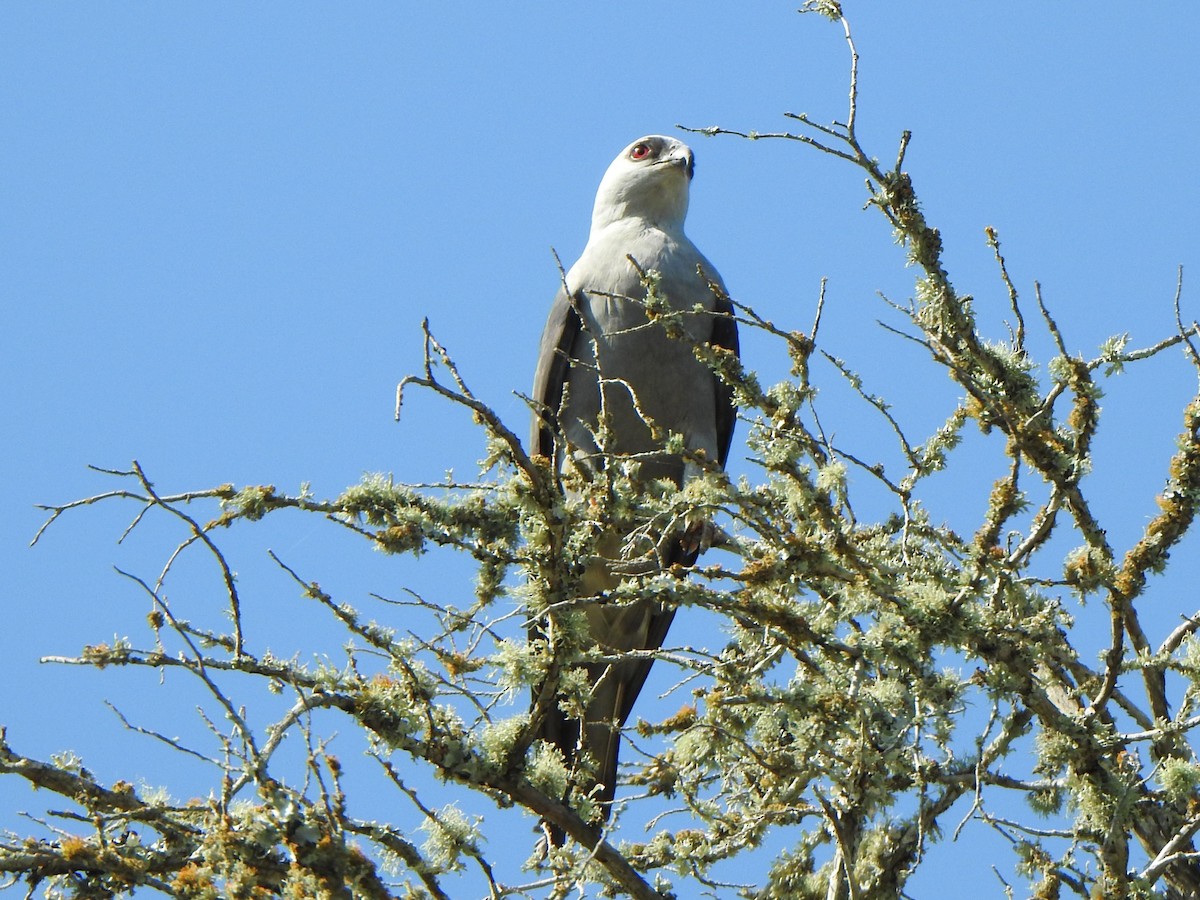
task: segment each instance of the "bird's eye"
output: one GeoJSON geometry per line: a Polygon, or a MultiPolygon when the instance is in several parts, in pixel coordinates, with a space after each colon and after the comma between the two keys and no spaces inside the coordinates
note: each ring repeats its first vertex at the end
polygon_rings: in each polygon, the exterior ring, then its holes
{"type": "Polygon", "coordinates": [[[634,160],[641,160],[650,156],[652,152],[652,147],[647,143],[643,142],[635,145],[630,151],[630,157],[634,160]]]}

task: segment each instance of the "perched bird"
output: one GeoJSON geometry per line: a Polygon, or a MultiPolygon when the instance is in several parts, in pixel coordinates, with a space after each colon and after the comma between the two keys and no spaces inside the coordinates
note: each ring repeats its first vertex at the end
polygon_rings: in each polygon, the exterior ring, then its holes
{"type": "MultiPolygon", "coordinates": [[[[533,397],[538,407],[533,421],[532,450],[564,465],[598,466],[604,455],[638,455],[640,480],[669,479],[681,486],[699,470],[695,462],[665,451],[662,442],[667,432],[683,435],[687,448],[725,467],[736,415],[731,391],[695,354],[695,344],[706,343],[738,352],[737,327],[719,274],[683,232],[695,162],[691,149],[677,139],[650,135],[630,143],[607,168],[596,195],[588,242],[553,301],[540,346],[533,397]],[[643,274],[657,272],[657,291],[674,310],[683,311],[684,336],[672,336],[646,315],[643,274]],[[597,447],[598,421],[602,409],[608,426],[606,446],[597,447]]],[[[543,721],[539,737],[558,746],[570,762],[581,747],[597,761],[599,772],[593,797],[601,803],[605,818],[614,795],[620,733],[651,667],[651,660],[640,659],[588,666],[592,691],[582,724],[553,707],[543,721]]],[[[601,557],[589,563],[581,587],[591,638],[607,655],[661,647],[675,611],[651,600],[623,604],[603,603],[602,593],[620,584],[618,562],[624,535],[609,535],[601,544],[601,557]]],[[[667,537],[662,563],[692,565],[704,543],[692,531],[667,537]]]]}

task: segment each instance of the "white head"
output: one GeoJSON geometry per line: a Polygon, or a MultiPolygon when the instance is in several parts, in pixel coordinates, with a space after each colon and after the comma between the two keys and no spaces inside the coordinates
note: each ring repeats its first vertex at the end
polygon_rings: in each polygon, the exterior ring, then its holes
{"type": "Polygon", "coordinates": [[[626,147],[609,166],[598,189],[592,219],[593,232],[615,221],[627,218],[638,218],[665,230],[681,230],[688,207],[689,185],[694,172],[694,157],[690,148],[674,138],[653,135],[640,138],[626,147]]]}

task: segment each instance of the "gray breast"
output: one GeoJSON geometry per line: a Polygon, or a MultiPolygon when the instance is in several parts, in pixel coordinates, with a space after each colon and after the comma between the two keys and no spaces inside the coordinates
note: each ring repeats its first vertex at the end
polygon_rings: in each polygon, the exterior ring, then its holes
{"type": "MultiPolygon", "coordinates": [[[[640,300],[645,292],[632,265],[620,254],[615,257],[625,262],[624,271],[588,274],[585,255],[572,272],[580,281],[570,287],[584,290],[583,327],[576,341],[560,421],[572,446],[594,453],[601,410],[609,427],[608,451],[623,454],[651,454],[661,447],[669,432],[682,433],[689,448],[704,450],[712,460],[717,458],[715,379],[709,369],[694,357],[693,343],[710,339],[712,317],[690,312],[684,320],[689,339],[671,338],[660,324],[648,320],[640,300]]],[[[660,290],[674,308],[686,311],[698,304],[710,310],[715,302],[712,293],[696,272],[696,264],[704,259],[692,247],[665,240],[651,248],[641,246],[647,258],[638,263],[661,272],[660,290]]],[[[677,456],[658,454],[642,462],[642,477],[669,477],[681,484],[684,464],[677,456]]]]}

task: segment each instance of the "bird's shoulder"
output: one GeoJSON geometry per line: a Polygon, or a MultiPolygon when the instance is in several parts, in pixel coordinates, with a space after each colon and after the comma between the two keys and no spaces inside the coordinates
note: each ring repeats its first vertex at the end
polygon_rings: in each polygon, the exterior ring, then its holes
{"type": "Polygon", "coordinates": [[[697,264],[711,270],[709,263],[682,230],[664,228],[640,219],[622,219],[592,233],[581,256],[568,274],[568,283],[572,289],[595,289],[617,291],[637,283],[639,279],[634,263],[643,270],[654,270],[670,280],[695,278],[697,264]]]}

